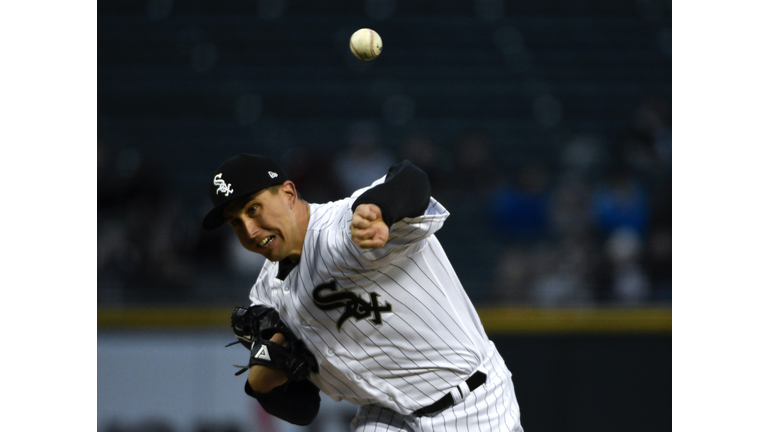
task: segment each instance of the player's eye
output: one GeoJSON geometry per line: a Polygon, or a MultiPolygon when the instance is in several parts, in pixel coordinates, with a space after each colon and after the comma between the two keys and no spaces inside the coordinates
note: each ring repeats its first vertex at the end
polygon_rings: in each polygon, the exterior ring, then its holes
{"type": "Polygon", "coordinates": [[[232,227],[236,227],[237,226],[241,223],[239,219],[233,219],[229,221],[229,223],[232,227]]]}

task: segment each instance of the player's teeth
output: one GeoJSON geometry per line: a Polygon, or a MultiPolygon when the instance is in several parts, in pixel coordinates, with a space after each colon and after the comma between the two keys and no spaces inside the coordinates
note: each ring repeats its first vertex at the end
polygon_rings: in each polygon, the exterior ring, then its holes
{"type": "Polygon", "coordinates": [[[264,239],[260,242],[260,246],[264,246],[270,242],[273,238],[274,237],[270,236],[264,239]]]}

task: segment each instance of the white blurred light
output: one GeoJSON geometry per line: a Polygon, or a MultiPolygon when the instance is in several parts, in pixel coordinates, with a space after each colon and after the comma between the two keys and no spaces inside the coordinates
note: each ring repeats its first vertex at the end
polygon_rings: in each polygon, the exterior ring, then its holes
{"type": "Polygon", "coordinates": [[[215,44],[211,43],[200,43],[193,48],[191,54],[191,66],[194,71],[200,73],[209,71],[214,67],[217,59],[217,48],[215,44]]]}
{"type": "Polygon", "coordinates": [[[383,19],[390,18],[394,14],[396,7],[396,0],[366,0],[365,5],[365,11],[368,16],[375,19],[383,19]]]}
{"type": "Polygon", "coordinates": [[[476,13],[479,18],[491,21],[500,19],[504,16],[505,10],[505,4],[503,0],[475,0],[474,4],[476,13]]]}
{"type": "Polygon", "coordinates": [[[167,17],[170,13],[172,9],[173,5],[173,0],[149,0],[148,5],[148,14],[151,19],[161,19],[167,17]]]}
{"type": "Polygon", "coordinates": [[[534,116],[541,125],[549,127],[557,125],[560,121],[562,116],[562,105],[558,99],[551,95],[542,95],[536,98],[533,103],[533,108],[534,116]]]}
{"type": "Polygon", "coordinates": [[[260,0],[258,6],[259,14],[260,18],[265,19],[276,19],[281,17],[284,13],[286,8],[286,4],[285,0],[260,0]]]}
{"type": "Polygon", "coordinates": [[[408,97],[401,94],[395,94],[386,99],[383,105],[383,114],[386,120],[395,125],[403,125],[410,121],[414,117],[415,107],[414,103],[411,98],[408,97]]]}
{"type": "Polygon", "coordinates": [[[640,236],[633,230],[626,228],[619,228],[611,234],[609,238],[606,242],[606,247],[609,258],[616,263],[623,263],[639,259],[642,246],[640,236]]]}
{"type": "Polygon", "coordinates": [[[262,110],[262,103],[261,99],[258,95],[250,94],[241,95],[236,102],[235,109],[235,113],[236,117],[241,124],[250,124],[255,122],[261,114],[262,110]]]}

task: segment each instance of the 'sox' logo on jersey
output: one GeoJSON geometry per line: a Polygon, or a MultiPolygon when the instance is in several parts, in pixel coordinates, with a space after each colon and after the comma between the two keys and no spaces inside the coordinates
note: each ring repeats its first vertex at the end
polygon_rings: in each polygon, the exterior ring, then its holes
{"type": "Polygon", "coordinates": [[[235,191],[231,188],[231,184],[227,184],[222,178],[222,173],[219,173],[214,177],[213,184],[218,187],[216,194],[223,192],[227,196],[235,191]]]}
{"type": "Polygon", "coordinates": [[[341,292],[333,294],[322,295],[323,290],[333,292],[337,291],[336,281],[332,281],[318,286],[313,290],[313,300],[315,305],[320,309],[325,311],[340,308],[345,308],[337,323],[337,329],[340,330],[341,326],[348,318],[353,317],[358,321],[369,317],[373,314],[374,318],[369,321],[377,325],[382,323],[381,316],[381,312],[392,312],[390,303],[386,302],[381,306],[378,301],[378,294],[374,292],[370,294],[370,303],[363,300],[361,296],[350,292],[341,292]]]}

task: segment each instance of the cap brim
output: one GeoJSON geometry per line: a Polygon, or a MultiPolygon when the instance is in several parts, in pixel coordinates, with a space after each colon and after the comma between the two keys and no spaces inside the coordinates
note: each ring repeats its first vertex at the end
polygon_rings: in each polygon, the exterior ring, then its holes
{"type": "Polygon", "coordinates": [[[212,209],[205,217],[203,221],[203,228],[210,230],[216,229],[227,222],[223,215],[223,212],[226,207],[233,202],[244,197],[248,197],[274,185],[275,184],[238,194],[231,197],[212,209]]]}
{"type": "Polygon", "coordinates": [[[225,202],[211,210],[205,217],[203,221],[203,228],[207,230],[212,230],[218,228],[226,222],[223,216],[223,211],[225,207],[229,204],[229,202],[225,202]]]}

